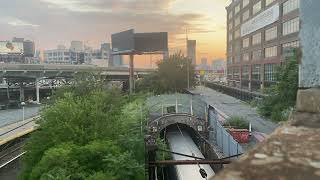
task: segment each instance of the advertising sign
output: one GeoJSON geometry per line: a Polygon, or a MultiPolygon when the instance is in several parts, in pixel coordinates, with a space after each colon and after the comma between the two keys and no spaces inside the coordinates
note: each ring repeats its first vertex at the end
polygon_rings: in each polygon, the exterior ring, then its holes
{"type": "Polygon", "coordinates": [[[112,51],[115,52],[119,52],[130,51],[134,50],[134,31],[132,28],[131,30],[120,32],[121,33],[112,34],[111,38],[112,44],[112,51]]]}
{"type": "Polygon", "coordinates": [[[23,52],[23,43],[19,42],[2,41],[0,41],[0,53],[3,54],[8,54],[13,53],[18,54],[16,53],[22,54],[23,52]]]}
{"type": "Polygon", "coordinates": [[[245,23],[241,26],[241,35],[242,37],[258,30],[262,28],[275,22],[279,19],[279,4],[277,4],[264,11],[252,19],[245,23]]]}
{"type": "Polygon", "coordinates": [[[135,50],[143,52],[151,52],[164,51],[168,51],[168,33],[166,32],[157,32],[153,33],[136,33],[135,36],[135,50]]]}

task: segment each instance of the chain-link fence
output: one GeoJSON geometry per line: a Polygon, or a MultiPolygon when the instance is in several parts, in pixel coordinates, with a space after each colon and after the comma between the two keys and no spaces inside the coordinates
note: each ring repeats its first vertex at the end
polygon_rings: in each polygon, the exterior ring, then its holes
{"type": "Polygon", "coordinates": [[[232,156],[237,155],[243,153],[243,150],[240,144],[236,141],[233,138],[226,130],[222,125],[221,122],[225,121],[227,117],[218,111],[213,108],[210,108],[209,113],[209,124],[210,128],[209,135],[209,140],[214,143],[218,146],[225,156],[232,156]]]}

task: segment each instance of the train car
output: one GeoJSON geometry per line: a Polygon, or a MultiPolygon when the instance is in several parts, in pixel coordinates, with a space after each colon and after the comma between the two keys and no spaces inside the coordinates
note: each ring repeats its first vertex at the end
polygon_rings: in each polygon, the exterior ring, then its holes
{"type": "MultiPolygon", "coordinates": [[[[167,138],[169,145],[171,151],[179,153],[197,157],[204,158],[203,154],[201,152],[190,136],[186,131],[182,131],[176,130],[177,131],[173,131],[167,132],[167,138]]],[[[201,164],[199,165],[176,165],[174,166],[176,173],[176,179],[179,180],[201,180],[208,179],[216,174],[214,173],[213,169],[209,165],[205,164],[201,164]],[[204,169],[207,174],[207,178],[203,178],[199,172],[200,168],[204,169]]],[[[179,155],[173,154],[172,155],[173,160],[196,160],[193,158],[179,155]]]]}

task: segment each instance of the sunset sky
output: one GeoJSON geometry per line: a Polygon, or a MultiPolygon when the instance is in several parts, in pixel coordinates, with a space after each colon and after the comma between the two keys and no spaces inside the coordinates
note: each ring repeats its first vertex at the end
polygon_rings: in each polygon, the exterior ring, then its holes
{"type": "Polygon", "coordinates": [[[227,4],[228,0],[0,0],[0,40],[10,40],[13,36],[24,37],[35,41],[38,49],[50,49],[55,48],[59,44],[63,44],[68,47],[71,40],[80,40],[85,42],[94,48],[97,48],[101,42],[110,42],[110,37],[112,33],[134,28],[136,32],[151,32],[164,31],[169,33],[169,47],[171,52],[180,51],[185,52],[185,28],[188,27],[189,31],[189,39],[193,39],[197,40],[197,61],[199,62],[202,57],[206,57],[210,60],[217,58],[225,58],[226,30],[226,14],[225,7],[227,4]]]}

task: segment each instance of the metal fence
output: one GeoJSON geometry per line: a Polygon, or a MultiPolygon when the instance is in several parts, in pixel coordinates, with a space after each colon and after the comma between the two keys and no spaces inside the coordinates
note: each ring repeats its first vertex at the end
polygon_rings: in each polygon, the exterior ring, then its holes
{"type": "Polygon", "coordinates": [[[233,138],[226,130],[222,125],[222,122],[226,120],[227,116],[223,114],[222,114],[217,110],[211,107],[209,110],[209,126],[210,124],[209,139],[210,141],[217,145],[225,156],[232,156],[240,154],[244,152],[240,144],[236,141],[233,138]]]}
{"type": "Polygon", "coordinates": [[[265,96],[265,95],[257,93],[251,92],[236,88],[228,86],[222,85],[222,84],[206,82],[206,86],[212,89],[223,93],[241,100],[249,102],[253,100],[260,100],[266,97],[265,96]]]}
{"type": "Polygon", "coordinates": [[[194,96],[186,94],[173,94],[171,95],[164,95],[154,96],[147,99],[147,105],[149,112],[150,116],[152,116],[152,118],[155,118],[163,116],[167,114],[171,114],[180,113],[190,114],[200,118],[205,119],[205,115],[207,110],[207,106],[205,102],[203,102],[200,96],[194,96]]]}
{"type": "Polygon", "coordinates": [[[210,106],[209,111],[207,105],[200,96],[184,94],[173,94],[171,95],[164,95],[154,96],[147,99],[146,104],[148,108],[150,117],[153,119],[163,116],[167,114],[182,113],[191,114],[203,119],[208,119],[210,129],[209,134],[209,141],[214,144],[217,145],[225,156],[232,156],[237,155],[243,153],[243,150],[240,144],[236,141],[233,138],[226,130],[221,124],[229,117],[218,110],[210,106]]]}

